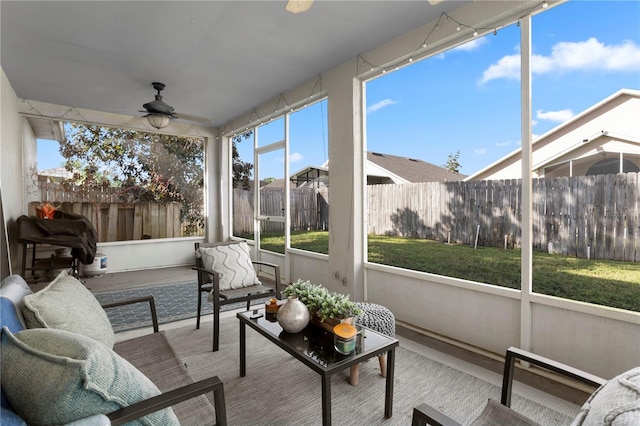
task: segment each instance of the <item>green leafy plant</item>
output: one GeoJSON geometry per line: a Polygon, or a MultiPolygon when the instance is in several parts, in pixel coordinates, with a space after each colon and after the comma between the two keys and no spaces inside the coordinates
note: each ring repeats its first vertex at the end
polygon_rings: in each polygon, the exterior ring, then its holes
{"type": "Polygon", "coordinates": [[[353,301],[349,300],[349,296],[335,292],[331,292],[324,287],[312,283],[308,281],[298,280],[286,288],[282,293],[286,296],[297,296],[299,300],[305,304],[309,310],[311,315],[317,317],[322,321],[329,318],[342,319],[357,316],[363,313],[353,301]]]}

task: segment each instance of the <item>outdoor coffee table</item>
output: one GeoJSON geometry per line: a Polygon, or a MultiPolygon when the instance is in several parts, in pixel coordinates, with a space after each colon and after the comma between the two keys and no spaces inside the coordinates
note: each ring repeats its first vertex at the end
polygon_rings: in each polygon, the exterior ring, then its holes
{"type": "Polygon", "coordinates": [[[388,337],[366,327],[356,326],[363,333],[359,333],[355,351],[349,355],[343,355],[336,352],[333,346],[333,334],[311,323],[302,331],[295,334],[284,332],[281,326],[274,320],[266,319],[264,309],[259,309],[236,314],[240,324],[240,376],[244,377],[246,373],[246,329],[247,325],[288,353],[321,376],[322,390],[322,404],[323,426],[331,425],[331,375],[337,372],[345,370],[370,358],[387,353],[386,389],[384,418],[391,418],[392,414],[395,350],[399,344],[398,340],[388,337]]]}

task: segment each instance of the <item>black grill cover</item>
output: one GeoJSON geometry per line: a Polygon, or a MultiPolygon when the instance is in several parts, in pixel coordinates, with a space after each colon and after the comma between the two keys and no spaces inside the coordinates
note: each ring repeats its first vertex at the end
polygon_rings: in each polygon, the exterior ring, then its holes
{"type": "Polygon", "coordinates": [[[91,223],[85,216],[57,211],[54,213],[54,219],[42,219],[33,217],[21,216],[17,219],[19,237],[20,243],[42,243],[63,246],[72,248],[71,252],[72,256],[78,259],[82,264],[92,264],[97,250],[97,232],[91,223]]]}

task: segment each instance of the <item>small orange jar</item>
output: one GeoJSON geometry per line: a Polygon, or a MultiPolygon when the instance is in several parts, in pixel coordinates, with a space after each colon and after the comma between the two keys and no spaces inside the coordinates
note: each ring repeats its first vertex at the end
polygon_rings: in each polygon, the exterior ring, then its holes
{"type": "Polygon", "coordinates": [[[340,323],[333,328],[334,338],[334,347],[336,351],[344,355],[348,355],[352,353],[355,349],[356,345],[356,339],[357,331],[356,327],[350,324],[346,323],[340,323]]]}

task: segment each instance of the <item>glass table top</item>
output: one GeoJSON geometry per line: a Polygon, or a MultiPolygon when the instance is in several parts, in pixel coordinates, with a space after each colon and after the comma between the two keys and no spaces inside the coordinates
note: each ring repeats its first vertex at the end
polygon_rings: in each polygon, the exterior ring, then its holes
{"type": "Polygon", "coordinates": [[[285,332],[274,317],[266,318],[264,309],[259,309],[236,314],[238,318],[251,327],[255,329],[281,347],[305,362],[314,364],[324,369],[340,368],[342,364],[348,364],[357,359],[365,359],[371,357],[377,350],[380,354],[398,345],[398,341],[375,331],[361,326],[356,326],[358,333],[356,337],[356,348],[350,355],[344,355],[336,351],[334,347],[334,335],[312,321],[301,332],[291,333],[285,332]]]}

